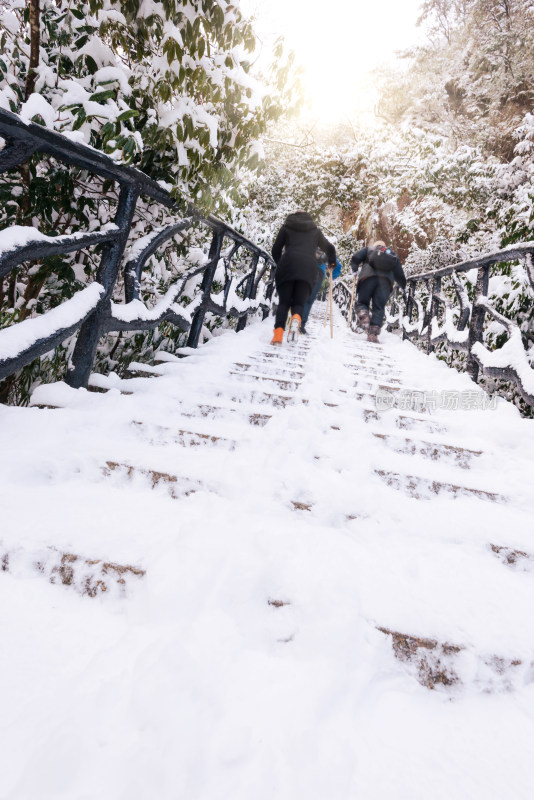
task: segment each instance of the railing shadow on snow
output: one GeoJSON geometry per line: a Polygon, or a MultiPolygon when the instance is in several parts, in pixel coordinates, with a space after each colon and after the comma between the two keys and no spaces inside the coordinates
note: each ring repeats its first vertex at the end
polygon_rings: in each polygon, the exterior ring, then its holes
{"type": "MultiPolygon", "coordinates": [[[[488,299],[490,272],[493,265],[522,261],[531,287],[534,292],[534,241],[512,245],[494,253],[483,255],[433,271],[409,276],[404,297],[397,288],[392,295],[386,314],[388,330],[400,330],[404,338],[423,345],[427,353],[432,352],[437,344],[444,343],[453,350],[462,351],[466,354],[465,369],[475,383],[481,373],[492,378],[515,383],[523,400],[534,409],[534,370],[530,365],[519,326],[493,308],[488,299]],[[491,350],[484,345],[484,324],[487,316],[499,324],[508,337],[500,348],[491,350]],[[461,275],[477,270],[468,279],[462,279],[461,275]]],[[[349,313],[352,289],[346,282],[339,281],[334,290],[335,300],[346,318],[349,313]]],[[[356,316],[353,308],[350,327],[356,331],[356,316]]]]}
{"type": "Polygon", "coordinates": [[[102,244],[100,262],[93,282],[59,306],[40,315],[14,324],[0,331],[0,380],[13,374],[38,357],[50,351],[79,331],[67,371],[66,382],[75,389],[87,385],[94,364],[99,338],[110,332],[152,330],[166,320],[188,334],[187,346],[197,347],[206,314],[211,312],[221,317],[238,317],[237,330],[245,328],[248,314],[261,309],[264,317],[268,315],[274,287],[274,262],[269,254],[212,214],[206,217],[190,206],[187,216],[134,241],[128,243],[138,199],[142,196],[172,210],[176,202],[165,188],[135,168],[119,165],[102,153],[34,123],[26,123],[16,115],[0,109],[0,139],[5,141],[0,153],[0,174],[21,165],[35,154],[45,155],[119,185],[119,197],[114,222],[97,231],[48,237],[32,226],[13,226],[0,231],[0,279],[22,264],[55,255],[63,255],[102,244]],[[163,299],[153,308],[148,308],[140,298],[143,270],[151,256],[177,236],[196,226],[207,228],[212,236],[207,262],[193,267],[178,276],[163,299]],[[196,278],[200,283],[200,290],[188,306],[179,304],[187,283],[196,278]],[[246,252],[250,262],[245,272],[234,274],[232,261],[240,250],[246,252]],[[225,285],[218,295],[211,294],[219,262],[224,264],[225,285]],[[114,289],[120,276],[124,281],[124,304],[112,303],[114,289]]]}

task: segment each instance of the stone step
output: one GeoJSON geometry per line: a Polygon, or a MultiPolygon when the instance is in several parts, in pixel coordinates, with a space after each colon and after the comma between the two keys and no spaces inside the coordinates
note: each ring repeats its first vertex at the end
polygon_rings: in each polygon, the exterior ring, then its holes
{"type": "Polygon", "coordinates": [[[419,454],[434,461],[442,459],[450,459],[458,466],[465,469],[469,469],[472,459],[482,455],[482,451],[473,450],[466,448],[438,443],[422,441],[418,441],[408,438],[402,438],[392,435],[374,432],[372,436],[383,441],[392,449],[397,453],[411,455],[419,454]]]}
{"type": "Polygon", "coordinates": [[[263,360],[267,359],[269,361],[286,361],[290,363],[298,360],[302,365],[308,357],[305,353],[301,356],[297,353],[289,350],[285,350],[281,347],[277,347],[267,352],[253,353],[249,358],[256,360],[260,359],[263,360]]]}
{"type": "Polygon", "coordinates": [[[285,352],[290,353],[294,356],[298,354],[306,354],[309,352],[311,345],[306,339],[302,338],[299,339],[295,342],[289,342],[287,339],[287,331],[286,331],[282,345],[268,345],[268,349],[266,352],[274,351],[279,352],[285,352]]]}
{"type": "Polygon", "coordinates": [[[459,678],[454,668],[453,657],[465,649],[460,645],[441,643],[436,640],[409,635],[378,626],[378,630],[391,638],[394,655],[400,661],[414,665],[416,669],[416,678],[421,685],[429,689],[435,689],[437,685],[450,686],[459,683],[459,678]]]}
{"type": "Polygon", "coordinates": [[[64,552],[54,547],[48,547],[39,551],[29,552],[19,548],[5,551],[0,544],[0,572],[19,574],[22,569],[30,569],[39,573],[51,583],[70,587],[78,593],[92,598],[102,594],[109,596],[125,596],[128,583],[139,580],[145,576],[145,570],[136,566],[119,564],[101,559],[93,559],[68,552],[64,552]]]}
{"type": "Polygon", "coordinates": [[[267,424],[272,417],[272,415],[253,412],[248,414],[241,412],[234,408],[230,408],[208,404],[201,404],[196,407],[196,411],[189,411],[183,410],[180,412],[183,417],[195,418],[199,415],[204,418],[208,418],[216,420],[223,418],[229,415],[236,419],[243,419],[251,425],[262,427],[267,424]]]}
{"type": "Polygon", "coordinates": [[[379,469],[373,471],[391,487],[401,491],[416,499],[427,499],[432,495],[450,494],[454,497],[473,497],[483,500],[504,504],[508,502],[508,498],[493,492],[453,484],[436,480],[431,480],[417,476],[397,473],[379,469]]]}
{"type": "Polygon", "coordinates": [[[384,412],[380,412],[375,409],[365,408],[363,412],[365,422],[369,423],[378,421],[383,422],[392,418],[396,427],[403,430],[413,430],[422,429],[430,433],[443,434],[447,433],[447,428],[439,423],[429,418],[420,417],[415,415],[411,416],[399,414],[396,410],[388,412],[386,417],[384,412]]]}
{"type": "Polygon", "coordinates": [[[306,374],[303,372],[298,370],[278,368],[276,366],[272,367],[264,363],[261,367],[261,373],[259,372],[260,366],[258,363],[251,363],[235,362],[234,367],[238,368],[238,372],[245,374],[247,374],[251,371],[256,374],[267,375],[275,377],[294,379],[303,378],[306,374]]]}
{"type": "Polygon", "coordinates": [[[397,379],[402,378],[402,373],[398,370],[392,369],[388,366],[384,367],[384,369],[376,369],[368,364],[361,363],[363,364],[360,366],[345,364],[345,368],[349,371],[351,375],[358,377],[362,375],[371,375],[382,380],[388,375],[397,379]]]}
{"type": "Polygon", "coordinates": [[[430,413],[430,407],[419,401],[419,397],[410,393],[396,395],[392,389],[388,388],[377,387],[376,391],[369,390],[357,391],[353,392],[351,396],[355,399],[361,402],[374,403],[378,410],[384,413],[393,410],[413,411],[422,414],[430,413]]]}
{"type": "MultiPolygon", "coordinates": [[[[228,398],[231,402],[238,404],[247,403],[253,403],[269,405],[275,408],[284,408],[290,405],[296,405],[301,404],[305,405],[309,403],[308,399],[297,397],[294,395],[283,395],[275,394],[259,390],[248,390],[245,396],[231,392],[228,398]]],[[[215,396],[219,397],[226,396],[224,392],[220,392],[215,396]]]]}
{"type": "Polygon", "coordinates": [[[283,391],[295,391],[301,386],[300,382],[258,374],[244,373],[234,371],[230,371],[230,375],[237,377],[241,382],[250,381],[264,381],[274,383],[283,391]]]}
{"type": "Polygon", "coordinates": [[[353,352],[351,353],[345,353],[343,364],[346,368],[353,369],[369,368],[381,370],[386,367],[396,371],[400,369],[398,361],[387,356],[381,356],[372,358],[367,355],[365,356],[353,352]]]}
{"type": "Polygon", "coordinates": [[[528,571],[534,569],[534,554],[530,554],[524,551],[505,546],[501,546],[492,544],[490,546],[491,551],[506,565],[512,567],[519,567],[523,570],[528,571]]]}
{"type": "Polygon", "coordinates": [[[306,365],[306,361],[301,358],[296,359],[290,358],[285,358],[273,356],[272,358],[266,357],[260,357],[250,356],[249,359],[253,366],[257,368],[269,367],[274,370],[276,369],[293,370],[303,370],[306,365]]]}
{"type": "Polygon", "coordinates": [[[466,672],[473,687],[480,692],[489,693],[507,691],[520,686],[524,683],[527,672],[532,669],[532,664],[525,664],[521,658],[516,659],[490,654],[478,653],[471,646],[441,642],[433,638],[428,638],[407,634],[384,627],[377,626],[377,630],[390,637],[395,657],[407,666],[415,679],[424,687],[433,690],[439,687],[451,688],[466,682],[461,678],[463,658],[468,661],[466,672]]]}
{"type": "Polygon", "coordinates": [[[170,444],[179,444],[186,447],[205,446],[221,446],[229,450],[234,450],[237,445],[237,441],[215,435],[180,429],[176,430],[167,427],[150,425],[140,421],[133,421],[132,424],[149,438],[149,444],[157,446],[164,446],[170,444]]]}
{"type": "Polygon", "coordinates": [[[141,477],[149,481],[152,489],[163,486],[168,490],[168,494],[174,499],[178,499],[182,497],[186,497],[202,489],[206,490],[206,486],[200,482],[186,477],[181,477],[171,474],[129,464],[110,461],[106,461],[106,465],[103,469],[104,475],[108,477],[114,474],[123,474],[129,479],[133,479],[136,477],[141,477]]]}
{"type": "Polygon", "coordinates": [[[398,362],[383,350],[378,350],[377,348],[369,349],[364,352],[352,345],[344,348],[345,365],[349,365],[373,362],[380,363],[388,363],[393,366],[397,366],[398,362]]]}
{"type": "Polygon", "coordinates": [[[423,391],[404,386],[400,381],[392,382],[386,381],[383,375],[379,380],[369,379],[363,376],[359,376],[357,380],[353,383],[354,388],[360,388],[364,391],[379,391],[395,394],[402,392],[423,395],[423,391]]]}
{"type": "Polygon", "coordinates": [[[383,383],[393,387],[396,389],[403,386],[402,381],[394,375],[376,371],[366,370],[361,372],[357,371],[350,371],[351,375],[357,379],[356,383],[361,382],[369,383],[375,385],[383,383]]]}

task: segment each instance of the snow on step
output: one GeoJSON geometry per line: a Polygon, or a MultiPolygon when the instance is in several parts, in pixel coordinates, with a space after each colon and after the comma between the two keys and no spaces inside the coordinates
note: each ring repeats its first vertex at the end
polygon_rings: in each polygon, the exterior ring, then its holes
{"type": "Polygon", "coordinates": [[[186,447],[209,446],[216,446],[231,450],[235,449],[236,445],[236,441],[231,439],[204,432],[185,430],[174,430],[167,427],[156,425],[152,425],[139,421],[133,421],[133,425],[137,427],[139,434],[147,440],[151,445],[162,447],[172,444],[180,444],[186,447]]]}
{"type": "Polygon", "coordinates": [[[477,691],[496,692],[517,689],[528,679],[534,663],[523,663],[521,659],[504,658],[494,654],[480,654],[463,645],[447,643],[441,643],[436,640],[413,636],[379,627],[380,631],[391,638],[394,654],[398,660],[412,667],[414,676],[421,685],[429,689],[435,689],[440,686],[450,687],[468,680],[477,691]],[[473,661],[476,667],[473,671],[473,661]]]}
{"type": "Polygon", "coordinates": [[[145,576],[145,571],[141,567],[107,562],[100,559],[91,559],[72,553],[61,552],[52,546],[41,550],[29,552],[19,547],[5,551],[0,542],[0,571],[14,575],[16,579],[33,577],[36,573],[46,578],[50,583],[70,587],[80,594],[92,598],[102,595],[120,597],[126,596],[128,586],[145,576]]]}
{"type": "Polygon", "coordinates": [[[442,493],[449,494],[454,497],[465,496],[470,496],[493,502],[506,503],[509,498],[481,489],[443,482],[438,480],[429,480],[423,477],[411,475],[405,475],[379,469],[375,473],[383,479],[388,486],[403,491],[411,497],[418,499],[427,498],[432,494],[437,495],[442,493]]]}
{"type": "Polygon", "coordinates": [[[525,571],[530,571],[534,570],[534,554],[511,548],[499,545],[491,544],[490,547],[492,552],[498,556],[505,565],[525,571]]]}
{"type": "Polygon", "coordinates": [[[248,374],[282,378],[298,379],[304,377],[305,373],[300,370],[292,369],[284,369],[279,365],[268,364],[270,362],[242,363],[237,362],[234,366],[236,371],[248,374]]]}
{"type": "Polygon", "coordinates": [[[174,499],[181,497],[186,497],[195,492],[204,488],[203,484],[199,481],[192,480],[187,477],[183,477],[167,473],[144,467],[143,465],[137,466],[130,464],[107,461],[103,471],[106,476],[117,475],[123,474],[129,479],[140,478],[148,480],[152,489],[163,486],[167,489],[170,496],[174,499]]]}
{"type": "Polygon", "coordinates": [[[439,460],[450,460],[460,467],[465,469],[469,468],[473,459],[481,455],[483,451],[478,451],[437,442],[420,441],[409,438],[403,438],[382,433],[377,432],[373,432],[373,436],[378,439],[383,441],[387,446],[399,453],[412,455],[419,454],[434,461],[439,460]]]}
{"type": "MultiPolygon", "coordinates": [[[[434,420],[416,414],[408,413],[399,414],[393,413],[385,415],[372,408],[363,408],[362,411],[364,419],[367,423],[376,422],[380,422],[385,429],[391,428],[392,425],[398,429],[407,430],[423,430],[432,433],[438,433],[445,434],[447,430],[445,426],[434,420]]],[[[363,395],[362,393],[361,398],[372,398],[372,395],[363,395]]]]}
{"type": "Polygon", "coordinates": [[[230,371],[230,375],[235,376],[237,380],[246,384],[250,384],[253,382],[262,382],[267,386],[275,384],[279,389],[290,392],[296,391],[300,387],[300,382],[283,378],[277,378],[272,376],[255,373],[246,372],[244,375],[237,371],[230,371]]]}
{"type": "Polygon", "coordinates": [[[92,377],[103,392],[74,391],[62,384],[37,389],[31,409],[0,407],[3,553],[97,553],[102,564],[137,565],[147,574],[129,576],[126,596],[77,597],[59,575],[55,587],[36,570],[22,582],[13,571],[0,572],[0,599],[4,608],[2,679],[10,688],[3,707],[6,792],[14,796],[57,797],[57,774],[64,796],[116,800],[117,793],[168,800],[192,796],[197,800],[281,798],[399,800],[529,797],[534,777],[530,754],[534,732],[532,530],[531,458],[534,427],[503,401],[495,410],[377,409],[377,387],[421,387],[423,391],[472,391],[471,381],[386,332],[377,348],[350,332],[336,311],[334,340],[323,326],[324,306],[318,304],[307,341],[270,349],[271,320],[224,334],[178,359],[158,354],[159,364],[134,378],[92,377]],[[420,500],[399,484],[414,479],[426,490],[420,500]],[[77,766],[82,751],[92,768],[65,770],[65,763],[77,766]],[[265,378],[295,382],[292,391],[284,390],[265,378]],[[427,489],[433,484],[462,488],[460,493],[427,489]],[[356,380],[367,381],[365,396],[359,400],[356,380]],[[470,488],[497,496],[494,502],[471,493],[470,488]]]}

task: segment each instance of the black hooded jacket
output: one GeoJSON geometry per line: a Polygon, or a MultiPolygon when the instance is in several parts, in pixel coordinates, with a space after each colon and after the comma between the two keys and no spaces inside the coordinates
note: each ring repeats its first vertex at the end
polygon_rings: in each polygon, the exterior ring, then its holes
{"type": "Polygon", "coordinates": [[[316,247],[326,253],[329,264],[336,264],[336,254],[335,247],[326,239],[309,214],[305,212],[296,212],[287,217],[278,234],[272,248],[272,256],[277,265],[275,277],[276,285],[280,286],[283,282],[298,280],[307,282],[311,290],[317,281],[317,270],[316,247]]]}

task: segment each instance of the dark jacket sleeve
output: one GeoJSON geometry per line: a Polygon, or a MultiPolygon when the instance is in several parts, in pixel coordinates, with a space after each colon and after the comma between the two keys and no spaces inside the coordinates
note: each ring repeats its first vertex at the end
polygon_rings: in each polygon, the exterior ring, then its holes
{"type": "Polygon", "coordinates": [[[368,248],[366,247],[361,249],[351,256],[351,267],[353,272],[357,272],[359,266],[367,260],[368,252],[368,248]]]}
{"type": "Polygon", "coordinates": [[[393,271],[395,279],[403,291],[405,289],[407,281],[406,282],[406,277],[399,259],[398,259],[393,271]]]}
{"type": "Polygon", "coordinates": [[[325,238],[323,233],[319,230],[318,246],[327,256],[328,264],[335,265],[337,260],[335,247],[325,238]]]}
{"type": "Polygon", "coordinates": [[[275,262],[277,265],[280,260],[285,242],[286,234],[286,230],[285,226],[282,226],[279,231],[275,241],[272,247],[272,255],[275,262]]]}

